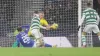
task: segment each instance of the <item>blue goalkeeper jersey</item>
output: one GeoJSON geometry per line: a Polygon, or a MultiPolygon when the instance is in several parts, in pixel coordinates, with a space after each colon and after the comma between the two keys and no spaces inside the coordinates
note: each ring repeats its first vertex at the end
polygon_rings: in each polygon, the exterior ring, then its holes
{"type": "Polygon", "coordinates": [[[20,42],[22,46],[23,44],[23,47],[33,47],[34,43],[34,42],[29,36],[28,38],[28,34],[24,32],[20,32],[16,37],[17,42],[18,42],[17,46],[20,46],[20,42]]]}
{"type": "Polygon", "coordinates": [[[30,26],[31,25],[25,25],[21,26],[25,33],[28,33],[30,26]]]}

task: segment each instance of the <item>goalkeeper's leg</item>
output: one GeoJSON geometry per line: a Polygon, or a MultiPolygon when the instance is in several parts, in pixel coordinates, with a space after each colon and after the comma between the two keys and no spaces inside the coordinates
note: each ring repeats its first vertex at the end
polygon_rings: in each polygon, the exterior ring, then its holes
{"type": "Polygon", "coordinates": [[[52,47],[52,45],[45,43],[44,46],[47,47],[52,47]]]}
{"type": "Polygon", "coordinates": [[[51,45],[46,43],[45,42],[44,47],[57,47],[57,45],[51,45]]]}

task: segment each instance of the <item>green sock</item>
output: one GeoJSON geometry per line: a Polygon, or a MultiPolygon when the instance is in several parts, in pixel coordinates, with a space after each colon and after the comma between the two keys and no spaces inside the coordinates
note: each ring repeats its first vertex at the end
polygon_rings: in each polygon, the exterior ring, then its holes
{"type": "Polygon", "coordinates": [[[86,38],[83,34],[82,37],[82,45],[86,45],[86,38]]]}

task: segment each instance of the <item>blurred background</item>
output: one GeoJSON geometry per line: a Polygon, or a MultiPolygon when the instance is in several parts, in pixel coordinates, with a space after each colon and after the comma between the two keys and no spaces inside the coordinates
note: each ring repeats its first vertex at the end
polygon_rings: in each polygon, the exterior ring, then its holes
{"type": "MultiPolygon", "coordinates": [[[[55,37],[59,36],[60,37],[64,36],[69,40],[73,47],[78,47],[78,33],[77,29],[78,25],[78,0],[0,0],[0,46],[5,47],[11,47],[12,44],[15,40],[15,36],[13,36],[13,34],[17,27],[21,25],[25,25],[30,24],[31,20],[31,19],[33,16],[34,9],[35,10],[43,10],[45,13],[45,18],[48,22],[50,24],[54,23],[54,22],[59,24],[59,28],[56,30],[50,30],[48,31],[44,30],[40,31],[43,33],[44,37],[55,37]]],[[[95,46],[100,46],[100,43],[97,37],[96,35],[95,37],[95,33],[94,35],[93,33],[88,35],[91,37],[90,35],[94,36],[93,37],[93,39],[87,42],[90,44],[92,43],[95,46]]],[[[93,4],[93,8],[97,10],[99,13],[100,15],[100,1],[98,0],[90,0],[93,4]]],[[[83,10],[86,6],[86,2],[89,0],[82,0],[82,8],[83,10]]]]}

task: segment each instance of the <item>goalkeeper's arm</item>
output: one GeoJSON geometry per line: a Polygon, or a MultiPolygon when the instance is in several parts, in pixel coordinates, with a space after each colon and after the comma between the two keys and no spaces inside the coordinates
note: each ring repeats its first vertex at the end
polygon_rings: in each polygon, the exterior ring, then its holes
{"type": "Polygon", "coordinates": [[[50,26],[48,25],[45,27],[41,25],[40,24],[40,28],[48,30],[50,29],[50,26]]]}
{"type": "Polygon", "coordinates": [[[58,24],[55,23],[51,25],[48,24],[47,20],[43,19],[41,19],[40,22],[41,23],[40,28],[49,30],[50,29],[57,29],[58,25],[58,24]]]}

